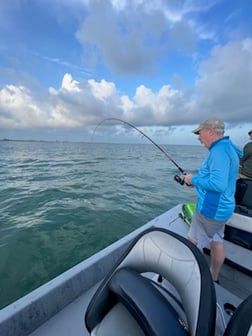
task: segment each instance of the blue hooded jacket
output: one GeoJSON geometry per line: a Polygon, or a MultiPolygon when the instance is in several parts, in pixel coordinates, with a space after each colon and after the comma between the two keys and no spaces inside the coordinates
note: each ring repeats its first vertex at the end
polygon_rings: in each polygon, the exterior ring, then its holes
{"type": "Polygon", "coordinates": [[[219,221],[226,221],[231,217],[235,208],[235,201],[234,196],[236,187],[236,183],[239,167],[239,160],[242,155],[242,151],[230,141],[229,137],[226,136],[213,142],[209,148],[209,154],[203,162],[199,170],[198,174],[192,177],[191,182],[195,187],[198,195],[197,206],[197,211],[204,216],[219,221]]]}

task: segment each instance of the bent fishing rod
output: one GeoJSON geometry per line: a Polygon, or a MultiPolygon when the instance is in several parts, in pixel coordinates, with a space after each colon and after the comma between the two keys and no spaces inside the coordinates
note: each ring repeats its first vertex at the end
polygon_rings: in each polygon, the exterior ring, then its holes
{"type": "MultiPolygon", "coordinates": [[[[104,119],[98,124],[94,130],[93,134],[94,134],[97,128],[106,121],[118,121],[134,129],[144,136],[146,138],[157,148],[164,154],[166,158],[172,162],[183,175],[187,174],[186,173],[164,149],[159,145],[151,139],[151,138],[138,128],[132,124],[128,122],[118,118],[107,118],[105,119],[104,119]]],[[[175,175],[174,178],[174,180],[182,185],[185,183],[184,180],[184,178],[179,176],[180,175],[175,175]]]]}

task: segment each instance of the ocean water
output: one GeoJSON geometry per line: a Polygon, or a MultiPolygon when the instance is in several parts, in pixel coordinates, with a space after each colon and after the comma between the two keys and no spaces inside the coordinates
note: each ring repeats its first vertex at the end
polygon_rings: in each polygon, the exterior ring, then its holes
{"type": "MultiPolygon", "coordinates": [[[[58,275],[116,240],[147,222],[178,203],[191,202],[196,200],[194,191],[175,182],[173,176],[180,173],[172,162],[152,144],[103,144],[89,143],[0,141],[1,164],[0,169],[0,309],[58,275]]],[[[184,146],[166,145],[161,147],[187,172],[196,172],[207,150],[200,146],[184,146]]]]}

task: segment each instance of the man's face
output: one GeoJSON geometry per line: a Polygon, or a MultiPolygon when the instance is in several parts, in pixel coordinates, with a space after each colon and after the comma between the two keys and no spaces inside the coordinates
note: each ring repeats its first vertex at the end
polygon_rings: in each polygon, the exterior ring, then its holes
{"type": "Polygon", "coordinates": [[[212,139],[212,134],[213,130],[211,129],[203,129],[199,131],[198,139],[205,147],[209,148],[213,140],[212,139]]]}

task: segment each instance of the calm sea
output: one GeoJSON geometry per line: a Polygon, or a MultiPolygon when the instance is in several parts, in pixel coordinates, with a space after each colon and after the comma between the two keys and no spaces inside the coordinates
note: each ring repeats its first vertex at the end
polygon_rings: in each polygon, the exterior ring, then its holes
{"type": "MultiPolygon", "coordinates": [[[[194,191],[175,182],[172,177],[180,171],[152,144],[143,144],[139,145],[49,142],[24,142],[0,141],[1,165],[0,170],[0,308],[1,308],[34,289],[111,243],[160,214],[178,203],[195,201],[194,191]]],[[[186,171],[195,172],[206,154],[206,150],[200,146],[181,146],[167,145],[163,147],[176,162],[186,171]]]]}

